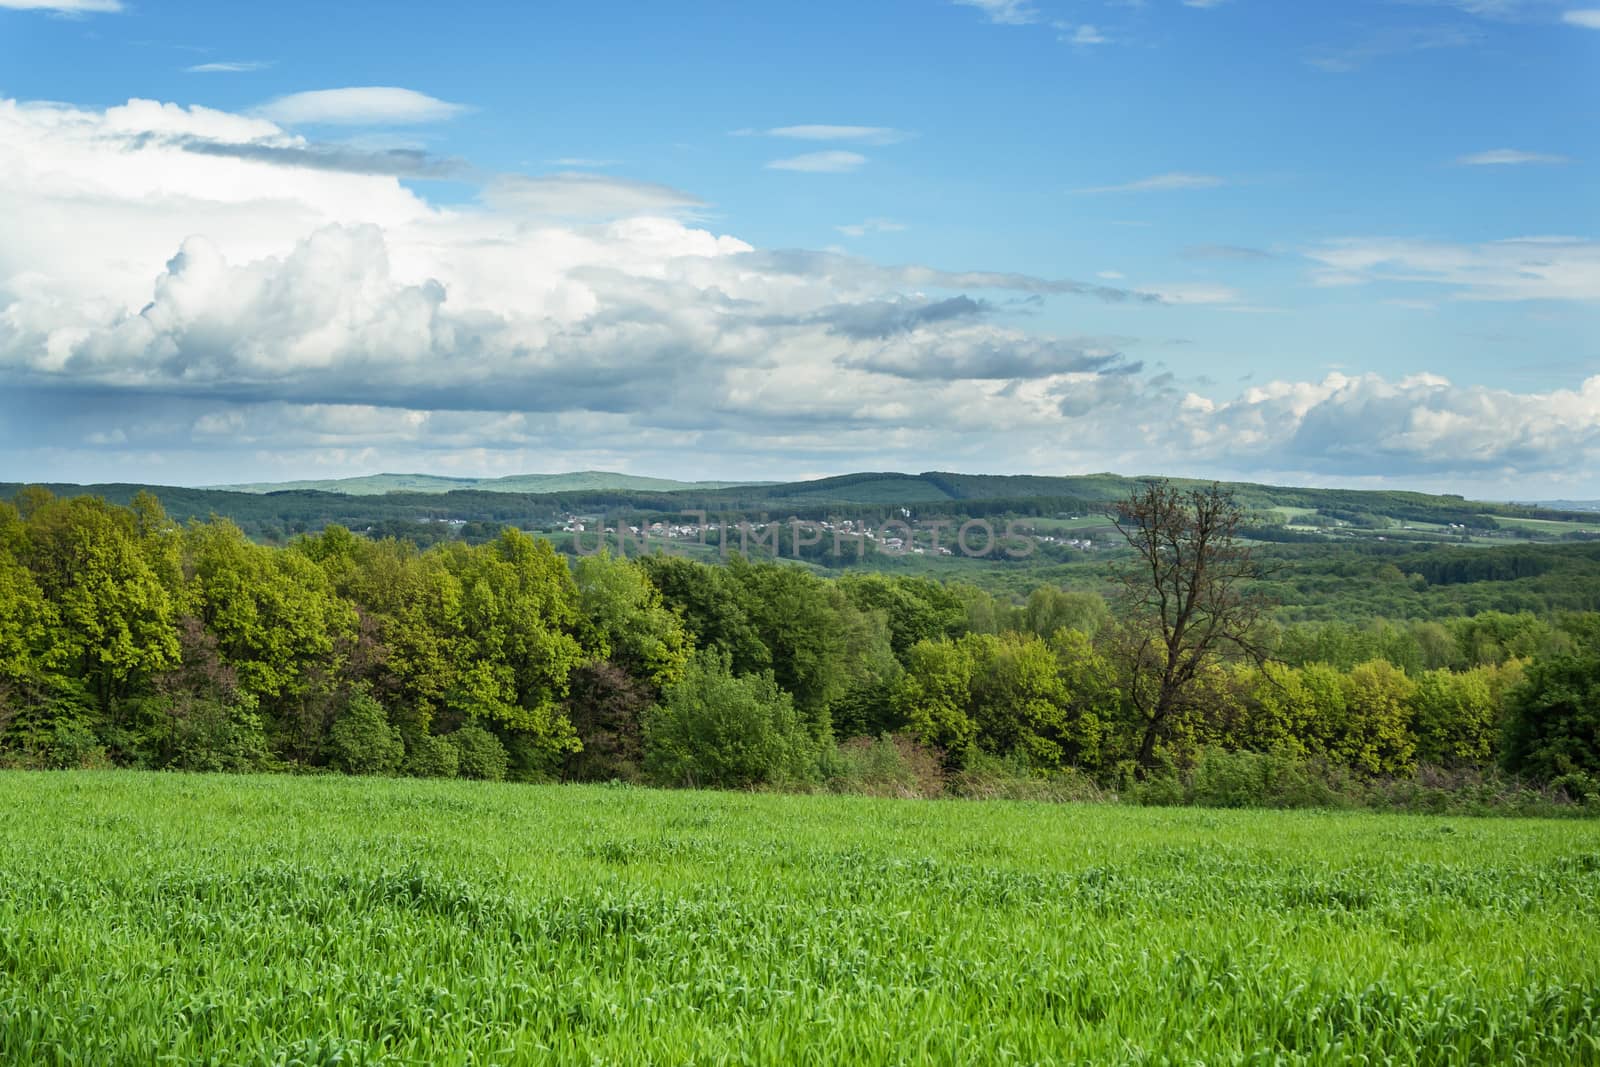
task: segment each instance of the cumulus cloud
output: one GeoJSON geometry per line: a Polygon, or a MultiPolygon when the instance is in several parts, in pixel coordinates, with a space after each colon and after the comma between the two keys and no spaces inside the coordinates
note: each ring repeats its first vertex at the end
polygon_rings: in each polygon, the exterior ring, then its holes
{"type": "Polygon", "coordinates": [[[1276,382],[1248,390],[1236,400],[1218,404],[1191,397],[1179,406],[1176,434],[1186,446],[1212,455],[1252,456],[1339,475],[1378,471],[1404,475],[1445,470],[1468,475],[1512,472],[1540,473],[1560,469],[1593,456],[1600,443],[1600,375],[1586,379],[1578,389],[1529,394],[1455,385],[1443,377],[1423,373],[1393,381],[1377,375],[1349,376],[1334,373],[1320,382],[1276,382]]]}
{"type": "Polygon", "coordinates": [[[286,126],[315,125],[405,125],[442,121],[455,117],[466,110],[463,106],[447,102],[411,89],[392,87],[352,87],[302,92],[276,98],[256,109],[262,117],[286,126]]]}
{"type": "MultiPolygon", "coordinates": [[[[1571,390],[1524,394],[1453,384],[1441,378],[1329,377],[1216,396],[1143,358],[1147,340],[1021,329],[1017,303],[1096,301],[1160,317],[1169,303],[1243,307],[1244,294],[1208,283],[1122,288],[1110,282],[876,262],[839,253],[758,248],[700,222],[711,209],[692,194],[637,180],[574,174],[485,178],[480,200],[440,207],[399,180],[440,162],[309,141],[264,117],[141,101],[101,110],[0,101],[0,369],[0,459],[17,475],[200,481],[406,467],[473,474],[571,466],[686,472],[681,456],[731,477],[882,466],[1031,470],[1172,468],[1172,456],[1199,473],[1292,468],[1338,478],[1385,473],[1511,477],[1595,464],[1600,377],[1571,390]]],[[[1477,299],[1596,298],[1596,246],[1574,238],[1528,238],[1470,246],[1372,239],[1330,243],[1312,253],[1323,282],[1430,286],[1477,299]]]]}

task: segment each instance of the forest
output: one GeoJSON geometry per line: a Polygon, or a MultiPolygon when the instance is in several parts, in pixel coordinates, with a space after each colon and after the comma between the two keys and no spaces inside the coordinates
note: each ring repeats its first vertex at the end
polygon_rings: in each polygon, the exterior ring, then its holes
{"type": "MultiPolygon", "coordinates": [[[[1600,613],[1468,611],[1443,617],[1294,619],[1267,609],[1252,618],[1247,640],[1205,651],[1159,714],[1149,700],[1151,617],[1127,596],[1042,584],[1015,596],[928,576],[851,570],[833,577],[793,563],[732,558],[717,566],[676,555],[566,557],[547,540],[508,526],[482,544],[456,539],[421,550],[409,541],[361,536],[335,524],[275,547],[255,542],[228,518],[174,522],[151,493],[136,493],[126,506],[25,487],[0,506],[0,764],[21,767],[266,771],[856,791],[925,795],[1126,796],[1151,802],[1326,804],[1362,798],[1511,794],[1582,808],[1600,803],[1600,613]]],[[[1471,554],[1383,565],[1401,588],[1472,579],[1471,554]]],[[[1319,579],[1287,562],[1253,578],[1253,597],[1319,579]]],[[[1538,563],[1489,563],[1485,577],[1533,577],[1538,563]]]]}

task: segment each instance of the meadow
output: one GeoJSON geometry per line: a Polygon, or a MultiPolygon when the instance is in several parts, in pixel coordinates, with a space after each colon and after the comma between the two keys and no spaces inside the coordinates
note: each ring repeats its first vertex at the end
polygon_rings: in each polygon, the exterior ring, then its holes
{"type": "Polygon", "coordinates": [[[248,1064],[1220,1062],[1594,1062],[1600,1059],[1600,828],[1590,822],[937,801],[319,777],[7,772],[0,784],[0,1063],[248,1064]]]}

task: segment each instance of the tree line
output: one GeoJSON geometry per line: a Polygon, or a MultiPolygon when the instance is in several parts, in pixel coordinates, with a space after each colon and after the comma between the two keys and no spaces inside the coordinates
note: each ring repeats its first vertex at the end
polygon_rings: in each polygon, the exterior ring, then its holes
{"type": "Polygon", "coordinates": [[[868,738],[891,737],[945,774],[1002,763],[1022,775],[1079,777],[1113,787],[1184,773],[1213,753],[1240,752],[1333,764],[1354,775],[1406,775],[1421,766],[1503,768],[1580,796],[1600,792],[1600,615],[1482,616],[1434,622],[1276,626],[1255,596],[1265,577],[1233,534],[1239,511],[1225,492],[1154,485],[1120,504],[1116,518],[1135,550],[1113,597],[1043,586],[1016,603],[959,583],[868,572],[826,579],[801,566],[734,559],[716,567],[669,555],[567,559],[547,541],[508,527],[482,545],[372,540],[335,525],[279,548],[255,543],[226,518],[175,524],[148,492],[124,507],[25,488],[0,506],[0,764],[25,767],[123,766],[218,771],[283,770],[527,780],[614,780],[697,786],[816,785],[845,772],[868,738]]]}

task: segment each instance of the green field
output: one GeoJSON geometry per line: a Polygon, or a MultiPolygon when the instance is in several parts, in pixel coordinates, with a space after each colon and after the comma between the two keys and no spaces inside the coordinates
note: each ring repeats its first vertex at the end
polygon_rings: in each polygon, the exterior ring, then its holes
{"type": "Polygon", "coordinates": [[[1600,1058],[1600,830],[1592,823],[1059,806],[318,778],[206,777],[124,773],[6,773],[0,786],[0,1063],[274,1064],[1131,1062],[1594,1062],[1600,1058]]]}

